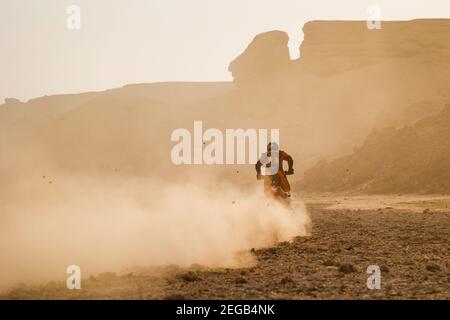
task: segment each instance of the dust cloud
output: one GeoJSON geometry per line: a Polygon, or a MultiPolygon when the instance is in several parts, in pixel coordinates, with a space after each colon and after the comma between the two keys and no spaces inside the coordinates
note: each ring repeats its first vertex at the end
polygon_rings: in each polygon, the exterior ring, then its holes
{"type": "Polygon", "coordinates": [[[52,280],[66,281],[66,267],[73,264],[80,266],[83,278],[95,273],[109,271],[120,272],[129,267],[173,264],[188,266],[194,263],[214,267],[238,267],[252,264],[251,256],[246,250],[255,247],[260,247],[301,235],[305,235],[310,221],[305,208],[300,202],[290,209],[266,199],[260,188],[244,190],[233,185],[201,180],[177,184],[155,179],[83,177],[59,174],[57,178],[41,177],[19,181],[9,185],[0,207],[0,290],[19,283],[32,284],[52,280]]]}

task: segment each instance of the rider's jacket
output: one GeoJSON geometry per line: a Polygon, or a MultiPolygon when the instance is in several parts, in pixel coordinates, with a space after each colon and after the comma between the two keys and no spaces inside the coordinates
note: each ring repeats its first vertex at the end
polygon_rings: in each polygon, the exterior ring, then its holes
{"type": "MultiPolygon", "coordinates": [[[[279,154],[278,172],[284,175],[283,165],[283,161],[287,161],[288,163],[289,169],[292,169],[293,165],[293,160],[291,156],[284,151],[280,149],[279,154]]],[[[255,164],[255,168],[258,174],[261,174],[261,168],[263,165],[261,159],[255,164]]],[[[268,156],[268,153],[264,153],[261,158],[270,158],[270,153],[268,156]]],[[[265,165],[266,167],[270,167],[271,163],[267,162],[265,165]]],[[[267,161],[262,161],[265,162],[267,161]]]]}

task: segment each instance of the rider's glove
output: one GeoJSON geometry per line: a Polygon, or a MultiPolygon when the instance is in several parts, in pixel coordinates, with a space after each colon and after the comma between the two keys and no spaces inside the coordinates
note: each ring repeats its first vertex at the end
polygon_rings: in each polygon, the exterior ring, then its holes
{"type": "Polygon", "coordinates": [[[287,175],[291,175],[294,174],[294,170],[295,169],[291,168],[287,171],[285,171],[286,176],[287,175]]]}

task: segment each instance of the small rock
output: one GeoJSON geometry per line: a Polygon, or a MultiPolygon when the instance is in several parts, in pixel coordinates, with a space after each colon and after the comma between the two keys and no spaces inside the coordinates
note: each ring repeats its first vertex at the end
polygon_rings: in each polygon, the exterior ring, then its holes
{"type": "Polygon", "coordinates": [[[429,294],[435,294],[440,292],[435,288],[430,288],[426,290],[426,293],[429,294]]]}
{"type": "Polygon", "coordinates": [[[182,279],[187,282],[190,282],[202,280],[200,278],[195,272],[190,271],[181,275],[181,279],[182,279]]]}
{"type": "Polygon", "coordinates": [[[277,252],[277,249],[275,248],[265,248],[267,249],[263,249],[263,252],[271,255],[274,254],[278,253],[277,252]]]}
{"type": "Polygon", "coordinates": [[[294,283],[294,281],[291,277],[287,276],[286,276],[282,278],[280,282],[283,285],[290,284],[294,283]]]}
{"type": "Polygon", "coordinates": [[[426,265],[426,270],[431,271],[429,272],[434,272],[441,271],[441,267],[438,265],[433,263],[426,265]]]}
{"type": "Polygon", "coordinates": [[[432,211],[428,208],[422,211],[424,212],[422,213],[427,214],[431,212],[432,211]]]}
{"type": "Polygon", "coordinates": [[[387,266],[383,265],[380,267],[380,271],[385,273],[389,273],[390,270],[387,266]]]}
{"type": "Polygon", "coordinates": [[[282,241],[284,242],[281,242],[277,245],[280,247],[286,247],[290,245],[291,244],[287,241],[282,241]]]}
{"type": "Polygon", "coordinates": [[[327,266],[325,267],[329,270],[336,270],[339,268],[336,266],[327,266]]]}
{"type": "Polygon", "coordinates": [[[352,273],[357,271],[357,270],[353,264],[347,263],[348,264],[343,264],[339,266],[338,271],[344,273],[352,273]]]}
{"type": "Polygon", "coordinates": [[[336,265],[335,261],[328,259],[329,260],[325,260],[323,263],[324,266],[336,266],[336,265]]]}
{"type": "Polygon", "coordinates": [[[239,277],[235,279],[235,283],[238,284],[244,284],[248,282],[246,278],[242,277],[239,277]]]}
{"type": "Polygon", "coordinates": [[[305,250],[307,253],[311,253],[313,254],[317,252],[317,249],[313,247],[308,247],[310,248],[306,248],[305,250]]]}
{"type": "Polygon", "coordinates": [[[304,291],[309,292],[307,293],[311,293],[317,290],[316,289],[312,284],[306,284],[304,287],[304,291]]]}

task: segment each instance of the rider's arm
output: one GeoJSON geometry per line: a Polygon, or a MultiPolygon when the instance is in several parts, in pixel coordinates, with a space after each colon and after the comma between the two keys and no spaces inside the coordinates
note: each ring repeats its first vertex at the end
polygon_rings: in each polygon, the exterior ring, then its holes
{"type": "Polygon", "coordinates": [[[288,170],[289,172],[293,172],[293,159],[290,155],[283,151],[280,152],[283,152],[283,159],[287,161],[288,163],[288,170]]]}

